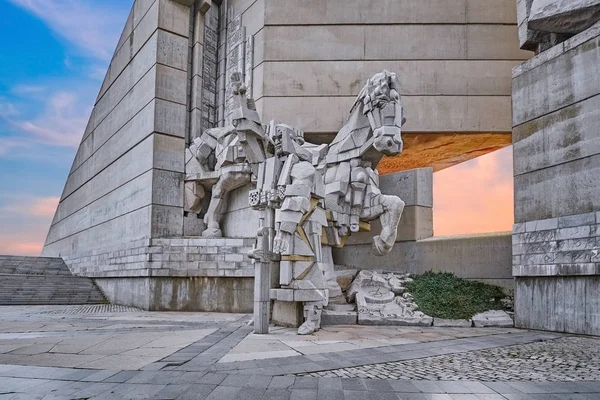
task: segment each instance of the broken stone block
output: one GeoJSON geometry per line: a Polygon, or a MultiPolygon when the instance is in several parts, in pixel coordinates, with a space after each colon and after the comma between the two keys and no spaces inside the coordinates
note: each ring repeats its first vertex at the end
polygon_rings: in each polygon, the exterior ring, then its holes
{"type": "Polygon", "coordinates": [[[337,281],[341,288],[343,292],[346,292],[352,283],[356,276],[358,272],[358,271],[354,269],[355,270],[341,270],[335,271],[337,281]]]}
{"type": "Polygon", "coordinates": [[[363,270],[359,272],[347,291],[346,295],[348,303],[354,303],[356,294],[365,286],[374,287],[389,288],[388,283],[386,279],[376,272],[363,270]]]}
{"type": "Polygon", "coordinates": [[[504,311],[498,310],[492,310],[481,313],[474,315],[472,319],[474,326],[479,328],[484,327],[514,327],[514,322],[510,315],[504,311]]]}
{"type": "MultiPolygon", "coordinates": [[[[358,312],[358,325],[386,325],[409,326],[431,326],[433,322],[433,318],[419,311],[416,311],[416,304],[412,303],[400,297],[395,297],[392,302],[372,303],[373,297],[366,297],[362,291],[355,295],[358,312]]],[[[393,292],[388,291],[393,297],[393,292]]],[[[385,289],[379,288],[380,292],[385,289]]]]}
{"type": "Polygon", "coordinates": [[[528,24],[529,29],[536,31],[555,33],[576,34],[588,28],[596,22],[600,20],[600,0],[533,0],[529,17],[528,24]]]}

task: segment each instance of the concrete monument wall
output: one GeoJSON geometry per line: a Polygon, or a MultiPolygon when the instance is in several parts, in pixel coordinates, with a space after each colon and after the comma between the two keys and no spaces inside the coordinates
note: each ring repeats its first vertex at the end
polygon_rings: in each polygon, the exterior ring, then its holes
{"type": "Polygon", "coordinates": [[[421,274],[428,271],[451,272],[460,278],[475,280],[490,284],[497,285],[512,291],[514,284],[511,268],[511,262],[512,252],[510,231],[499,233],[432,237],[422,240],[397,242],[389,255],[380,259],[369,255],[370,245],[364,244],[334,250],[334,259],[336,263],[336,268],[344,268],[348,267],[358,269],[382,270],[392,272],[407,272],[415,274],[421,274]]]}
{"type": "Polygon", "coordinates": [[[527,328],[600,335],[600,232],[600,113],[600,24],[596,25],[538,55],[513,71],[513,125],[515,192],[515,223],[513,233],[513,273],[515,277],[516,326],[527,328]]]}
{"type": "Polygon", "coordinates": [[[155,237],[175,236],[183,234],[183,157],[186,128],[186,96],[188,57],[189,8],[169,0],[146,1],[138,0],[134,5],[112,60],[67,180],[43,250],[43,256],[65,256],[155,237]]]}
{"type": "MultiPolygon", "coordinates": [[[[340,129],[356,95],[368,77],[384,69],[397,72],[401,80],[404,105],[409,114],[404,137],[405,152],[401,159],[385,159],[380,166],[383,173],[426,167],[438,170],[510,144],[510,69],[530,54],[518,49],[516,18],[512,0],[497,0],[492,9],[486,0],[370,1],[366,3],[311,0],[136,0],[121,36],[67,180],[42,254],[63,257],[74,273],[94,277],[112,302],[162,310],[167,303],[157,301],[157,292],[171,298],[174,309],[188,309],[195,303],[198,309],[226,311],[252,309],[250,292],[253,274],[244,239],[255,236],[256,226],[238,221],[255,220],[247,202],[248,187],[238,189],[229,197],[222,232],[240,243],[194,241],[201,230],[201,219],[183,211],[185,145],[202,132],[231,122],[232,95],[228,89],[232,71],[243,72],[243,80],[264,122],[274,118],[305,130],[309,141],[328,140],[340,129]],[[215,306],[198,299],[199,288],[228,287],[234,284],[247,289],[215,306]]],[[[418,200],[408,205],[400,234],[403,241],[431,237],[431,203],[418,200]]],[[[383,181],[383,192],[397,184],[383,181]]],[[[359,246],[364,238],[353,238],[359,246]]]]}
{"type": "Polygon", "coordinates": [[[259,0],[265,4],[264,27],[256,36],[257,49],[255,56],[255,97],[264,121],[276,118],[303,129],[310,141],[327,140],[341,127],[362,83],[375,73],[384,69],[396,72],[401,79],[403,100],[408,114],[408,123],[403,127],[404,151],[398,158],[384,160],[380,165],[380,172],[385,173],[422,167],[433,167],[435,171],[510,145],[510,70],[531,55],[528,51],[519,50],[514,0],[469,0],[438,0],[416,1],[383,0],[362,2],[339,0],[259,0]]]}

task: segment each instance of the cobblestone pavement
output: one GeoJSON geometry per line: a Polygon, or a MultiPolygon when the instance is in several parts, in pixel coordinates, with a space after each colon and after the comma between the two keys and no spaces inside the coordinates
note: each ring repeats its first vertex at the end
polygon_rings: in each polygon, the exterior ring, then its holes
{"type": "MultiPolygon", "coordinates": [[[[254,353],[269,350],[273,337],[279,344],[293,339],[277,328],[272,328],[273,335],[250,341],[252,328],[247,326],[248,315],[197,313],[158,313],[112,308],[92,310],[69,307],[0,307],[0,400],[150,399],[248,400],[600,400],[600,381],[551,382],[529,381],[530,376],[508,376],[497,383],[478,377],[474,360],[481,360],[481,354],[496,355],[483,360],[500,365],[500,360],[508,358],[514,370],[535,360],[539,368],[545,368],[546,363],[570,365],[575,361],[590,371],[598,371],[598,340],[579,337],[569,338],[559,334],[512,329],[479,331],[407,327],[392,332],[389,327],[338,327],[334,330],[325,329],[305,343],[289,343],[299,349],[303,347],[312,350],[285,356],[279,351],[276,358],[258,359],[254,353]],[[371,369],[375,366],[427,362],[439,357],[450,360],[460,359],[469,379],[459,381],[416,378],[411,380],[297,376],[332,370],[371,369]],[[224,358],[237,348],[236,358],[224,358]],[[241,361],[240,354],[250,358],[241,361]]],[[[567,375],[556,375],[556,379],[568,380],[567,375]]]]}
{"type": "Polygon", "coordinates": [[[553,340],[456,354],[428,357],[405,361],[378,364],[311,373],[305,375],[317,377],[332,377],[407,380],[443,380],[450,381],[465,380],[498,381],[576,381],[600,379],[600,339],[583,337],[566,337],[553,340]]]}

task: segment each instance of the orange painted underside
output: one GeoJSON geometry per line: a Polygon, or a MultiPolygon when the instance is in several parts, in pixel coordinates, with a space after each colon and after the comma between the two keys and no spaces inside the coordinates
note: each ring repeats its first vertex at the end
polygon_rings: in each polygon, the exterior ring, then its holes
{"type": "Polygon", "coordinates": [[[433,167],[434,172],[439,171],[492,152],[508,146],[513,142],[511,133],[463,133],[403,133],[404,149],[403,154],[393,157],[384,157],[378,165],[378,170],[381,175],[423,167],[433,167]]]}

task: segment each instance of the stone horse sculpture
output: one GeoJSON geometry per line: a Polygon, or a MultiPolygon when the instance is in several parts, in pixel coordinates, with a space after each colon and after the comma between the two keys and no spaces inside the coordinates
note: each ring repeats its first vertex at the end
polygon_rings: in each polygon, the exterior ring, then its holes
{"type": "MultiPolygon", "coordinates": [[[[210,201],[204,215],[205,230],[201,233],[203,237],[222,237],[220,222],[222,211],[222,207],[228,193],[249,183],[253,172],[251,167],[265,159],[265,146],[268,141],[266,137],[248,137],[239,129],[234,126],[208,129],[201,136],[196,138],[187,150],[186,157],[185,211],[200,214],[205,207],[204,200],[208,190],[211,194],[210,201]]],[[[246,90],[242,83],[241,75],[237,72],[232,75],[232,91],[239,110],[244,110],[243,116],[246,122],[256,126],[261,123],[253,100],[246,98],[246,90]]],[[[259,129],[253,129],[260,135],[259,129]]]]}
{"type": "Polygon", "coordinates": [[[405,205],[399,197],[382,194],[379,189],[379,177],[375,168],[383,155],[393,156],[403,152],[401,128],[405,121],[400,100],[399,81],[396,74],[385,71],[370,79],[360,93],[351,109],[350,116],[329,147],[323,159],[313,160],[312,164],[306,161],[294,164],[290,171],[283,202],[276,215],[276,234],[273,245],[273,252],[282,256],[280,264],[280,279],[281,289],[275,291],[275,299],[288,300],[293,297],[294,301],[303,300],[305,321],[299,329],[300,334],[310,334],[320,327],[321,309],[328,304],[329,298],[341,295],[341,290],[336,280],[330,247],[342,247],[349,234],[362,230],[370,230],[369,221],[381,218],[382,232],[373,238],[373,253],[378,256],[389,253],[396,239],[398,225],[405,205]],[[285,293],[291,289],[295,293],[285,293]]]}
{"type": "MultiPolygon", "coordinates": [[[[385,71],[370,78],[355,101],[347,121],[330,145],[316,145],[306,142],[301,130],[273,121],[264,127],[260,122],[252,101],[246,98],[244,89],[237,75],[233,77],[236,108],[233,115],[233,127],[207,131],[190,146],[188,160],[186,204],[195,206],[187,209],[193,212],[200,210],[206,188],[213,191],[205,218],[207,227],[202,236],[220,236],[219,217],[225,194],[253,180],[257,187],[249,193],[249,205],[256,210],[265,211],[257,238],[257,243],[251,257],[261,264],[279,263],[279,286],[269,291],[270,300],[303,302],[305,320],[298,330],[299,334],[309,334],[320,328],[321,310],[332,298],[342,294],[335,276],[331,247],[342,247],[351,233],[370,229],[369,222],[379,218],[382,226],[381,233],[373,238],[373,253],[379,256],[389,253],[396,240],[398,226],[405,203],[396,196],[383,195],[379,189],[379,178],[376,168],[383,155],[393,156],[403,152],[401,128],[405,121],[400,95],[399,81],[396,74],[385,71]]],[[[265,279],[260,273],[254,279],[265,279]]],[[[269,298],[260,301],[268,304],[269,298]]]]}

